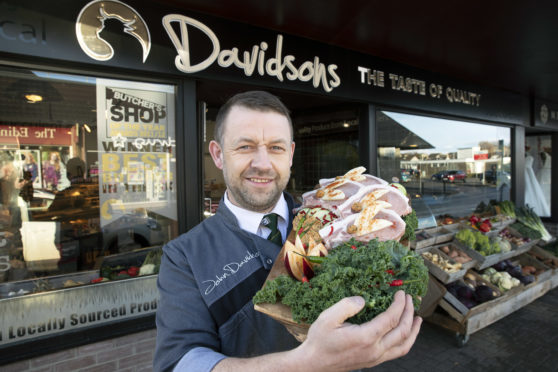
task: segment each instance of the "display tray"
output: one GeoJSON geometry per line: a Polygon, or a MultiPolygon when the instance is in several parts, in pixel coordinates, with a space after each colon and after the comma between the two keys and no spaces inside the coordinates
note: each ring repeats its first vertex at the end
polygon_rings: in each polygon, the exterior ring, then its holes
{"type": "Polygon", "coordinates": [[[466,246],[458,241],[459,240],[454,239],[453,243],[455,244],[472,258],[476,261],[475,266],[476,269],[481,270],[491,266],[503,260],[511,258],[519,255],[529,250],[532,246],[531,244],[527,244],[523,246],[519,247],[512,248],[512,250],[508,252],[503,253],[499,253],[487,256],[484,256],[475,250],[466,246]]]}
{"type": "MultiPolygon", "coordinates": [[[[523,251],[527,251],[532,247],[537,244],[540,240],[541,239],[535,239],[528,242],[525,242],[521,244],[519,244],[510,241],[510,243],[514,249],[520,250],[523,251]]],[[[516,230],[511,227],[506,227],[505,229],[507,229],[512,236],[519,238],[523,238],[523,236],[516,230]]],[[[504,229],[500,230],[500,231],[504,230],[504,229]]]]}
{"type": "Polygon", "coordinates": [[[456,231],[447,229],[446,227],[441,226],[433,228],[427,229],[424,231],[435,238],[433,244],[440,244],[451,241],[455,235],[456,231]]]}
{"type": "Polygon", "coordinates": [[[114,267],[115,266],[141,266],[145,260],[149,252],[162,248],[158,245],[134,250],[129,252],[120,253],[108,256],[104,256],[100,257],[100,260],[96,262],[95,267],[102,268],[108,266],[114,267]]]}
{"type": "Polygon", "coordinates": [[[531,275],[534,275],[537,281],[549,279],[552,275],[552,269],[531,255],[527,253],[523,253],[513,259],[512,263],[521,265],[522,267],[527,266],[533,266],[537,271],[531,275]]]}
{"type": "Polygon", "coordinates": [[[432,245],[435,244],[435,236],[434,236],[430,234],[425,230],[419,230],[421,231],[417,231],[415,235],[416,235],[417,239],[410,242],[410,247],[418,251],[418,250],[423,249],[432,245]]]}
{"type": "Polygon", "coordinates": [[[75,286],[77,286],[73,283],[81,283],[80,285],[89,284],[91,280],[98,277],[98,270],[93,270],[91,271],[83,271],[75,273],[43,277],[10,282],[0,283],[0,298],[10,298],[33,293],[37,293],[52,290],[58,290],[75,286]]]}
{"type": "Polygon", "coordinates": [[[425,263],[429,270],[432,275],[445,284],[450,283],[459,279],[463,277],[466,271],[466,269],[462,267],[460,270],[449,272],[443,269],[431,260],[424,256],[426,253],[430,253],[434,255],[437,255],[451,264],[457,264],[454,260],[450,258],[437,248],[433,247],[429,250],[421,253],[425,263]]]}
{"type": "MultiPolygon", "coordinates": [[[[485,280],[477,273],[470,269],[467,273],[475,277],[476,283],[488,286],[490,288],[496,293],[497,297],[489,301],[477,305],[471,308],[469,308],[462,303],[458,298],[448,291],[444,295],[442,301],[440,301],[440,306],[447,311],[450,316],[459,321],[461,321],[470,316],[485,311],[498,302],[505,300],[505,298],[499,289],[491,283],[485,280]]],[[[466,285],[465,281],[459,278],[459,282],[466,285]]]]}
{"type": "MultiPolygon", "coordinates": [[[[433,246],[433,247],[438,249],[442,251],[447,256],[455,260],[451,255],[451,251],[455,250],[461,253],[465,254],[467,253],[463,250],[462,250],[460,246],[452,241],[446,243],[440,244],[433,246]],[[443,249],[444,247],[448,247],[449,251],[450,249],[450,254],[446,253],[443,249]]],[[[475,267],[476,263],[475,259],[469,256],[471,258],[470,261],[464,262],[462,263],[462,267],[466,270],[470,269],[474,267],[475,267]]]]}
{"type": "Polygon", "coordinates": [[[558,271],[558,257],[555,256],[550,252],[538,246],[533,246],[528,252],[529,255],[540,261],[545,265],[552,269],[554,272],[558,271]]]}

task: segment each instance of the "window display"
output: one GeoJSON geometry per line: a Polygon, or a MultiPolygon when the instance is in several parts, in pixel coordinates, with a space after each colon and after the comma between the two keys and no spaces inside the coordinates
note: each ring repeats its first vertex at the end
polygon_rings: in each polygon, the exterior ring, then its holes
{"type": "Polygon", "coordinates": [[[551,139],[550,135],[526,136],[525,157],[525,203],[535,210],[533,212],[542,217],[549,217],[551,212],[550,210],[551,202],[551,139]]]}
{"type": "Polygon", "coordinates": [[[377,126],[379,176],[392,182],[401,183],[407,190],[412,200],[412,204],[418,215],[420,228],[435,226],[438,220],[460,218],[470,215],[474,211],[482,212],[483,208],[490,208],[492,203],[510,199],[511,177],[511,160],[510,137],[511,131],[509,127],[480,124],[383,111],[378,111],[376,116],[377,126]]]}
{"type": "Polygon", "coordinates": [[[44,291],[152,274],[156,274],[161,245],[177,236],[174,86],[60,74],[39,71],[3,69],[0,73],[0,293],[0,300],[44,291]]]}

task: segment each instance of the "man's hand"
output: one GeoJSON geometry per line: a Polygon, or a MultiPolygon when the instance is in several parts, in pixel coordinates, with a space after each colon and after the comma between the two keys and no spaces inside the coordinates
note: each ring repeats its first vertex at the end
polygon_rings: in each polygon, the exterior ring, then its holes
{"type": "Polygon", "coordinates": [[[344,371],[375,366],[386,361],[400,357],[408,353],[415,341],[419,331],[422,321],[421,317],[414,317],[414,310],[411,295],[406,295],[403,291],[399,291],[395,294],[393,303],[385,312],[380,314],[370,321],[360,325],[345,323],[346,319],[358,313],[363,307],[365,303],[363,297],[355,297],[345,298],[323,312],[310,328],[306,341],[293,351],[302,365],[311,366],[310,370],[323,371],[344,371]]]}

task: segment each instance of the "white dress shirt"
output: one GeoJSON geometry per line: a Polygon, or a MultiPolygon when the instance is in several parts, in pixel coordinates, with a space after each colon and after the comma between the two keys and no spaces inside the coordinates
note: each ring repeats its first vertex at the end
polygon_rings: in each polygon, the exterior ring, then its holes
{"type": "Polygon", "coordinates": [[[227,191],[225,192],[224,199],[225,205],[235,216],[241,229],[253,233],[265,239],[269,236],[271,230],[261,224],[263,218],[266,214],[275,213],[278,215],[278,229],[281,233],[283,242],[286,240],[287,228],[289,217],[288,205],[282,193],[281,196],[274,208],[270,213],[261,213],[252,211],[236,206],[229,200],[227,191]]]}

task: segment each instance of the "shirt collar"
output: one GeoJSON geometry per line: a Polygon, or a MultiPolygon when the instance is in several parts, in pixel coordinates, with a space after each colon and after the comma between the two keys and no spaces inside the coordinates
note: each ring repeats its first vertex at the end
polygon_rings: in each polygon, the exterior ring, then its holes
{"type": "MultiPolygon", "coordinates": [[[[269,213],[263,213],[251,211],[237,206],[235,205],[229,200],[227,191],[224,195],[224,201],[227,208],[234,214],[241,229],[257,235],[260,227],[262,218],[269,213]]],[[[288,205],[282,193],[274,208],[270,213],[276,213],[280,217],[280,221],[286,224],[289,220],[289,210],[288,205]]]]}

